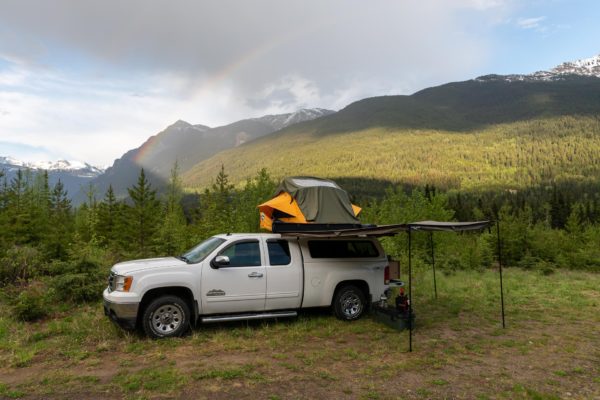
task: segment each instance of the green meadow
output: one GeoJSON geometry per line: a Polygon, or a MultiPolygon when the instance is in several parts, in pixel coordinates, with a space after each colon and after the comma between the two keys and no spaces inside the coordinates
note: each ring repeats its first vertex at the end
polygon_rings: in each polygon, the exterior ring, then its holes
{"type": "Polygon", "coordinates": [[[417,317],[414,335],[414,352],[408,353],[408,333],[396,331],[369,317],[350,323],[338,322],[326,309],[302,312],[298,318],[276,321],[198,326],[184,338],[155,341],[119,330],[104,317],[99,301],[63,308],[36,322],[20,322],[14,319],[3,300],[0,324],[0,397],[5,398],[181,398],[199,399],[230,398],[300,399],[308,397],[374,399],[476,398],[481,399],[590,399],[600,396],[600,274],[560,270],[551,274],[514,268],[505,269],[506,330],[501,328],[497,271],[491,268],[481,271],[438,271],[438,300],[433,298],[431,271],[424,266],[417,269],[414,282],[414,306],[417,317]]]}

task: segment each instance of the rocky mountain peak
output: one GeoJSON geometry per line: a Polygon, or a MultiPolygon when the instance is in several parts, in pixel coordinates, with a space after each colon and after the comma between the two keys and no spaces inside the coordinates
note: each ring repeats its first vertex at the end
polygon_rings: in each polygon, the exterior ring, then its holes
{"type": "Polygon", "coordinates": [[[555,74],[569,74],[600,77],[600,54],[590,58],[582,59],[570,62],[566,62],[548,71],[555,74]]]}
{"type": "Polygon", "coordinates": [[[590,58],[581,59],[573,61],[565,62],[549,70],[544,70],[529,74],[494,75],[486,75],[474,79],[481,82],[490,81],[498,81],[498,80],[511,82],[516,81],[558,81],[563,80],[571,76],[576,76],[596,78],[600,78],[600,54],[590,58]]]}

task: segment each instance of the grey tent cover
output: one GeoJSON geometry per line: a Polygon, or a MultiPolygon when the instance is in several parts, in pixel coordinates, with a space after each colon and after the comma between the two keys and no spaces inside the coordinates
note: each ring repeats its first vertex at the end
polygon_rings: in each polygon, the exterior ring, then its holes
{"type": "Polygon", "coordinates": [[[354,213],[350,199],[347,192],[338,186],[335,182],[330,180],[312,177],[287,177],[281,182],[276,191],[275,195],[285,192],[289,193],[296,201],[305,218],[308,222],[329,224],[334,223],[345,223],[358,224],[360,223],[354,213]]]}

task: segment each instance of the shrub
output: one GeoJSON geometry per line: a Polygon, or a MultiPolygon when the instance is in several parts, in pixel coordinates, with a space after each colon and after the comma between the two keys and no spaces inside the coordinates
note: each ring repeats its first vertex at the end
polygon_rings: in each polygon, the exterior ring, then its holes
{"type": "Polygon", "coordinates": [[[457,271],[465,269],[459,257],[452,255],[448,255],[450,256],[436,259],[436,266],[445,273],[449,275],[457,271]]]}
{"type": "Polygon", "coordinates": [[[51,279],[51,286],[55,292],[55,296],[60,300],[66,301],[81,302],[94,301],[101,297],[103,288],[106,286],[106,279],[107,275],[103,268],[97,263],[88,260],[84,260],[77,263],[71,264],[64,264],[65,273],[56,276],[51,279]]]}
{"type": "Polygon", "coordinates": [[[37,275],[43,266],[43,260],[39,251],[33,247],[23,246],[14,246],[8,249],[4,257],[0,258],[0,285],[4,286],[8,284],[13,284],[19,281],[27,282],[32,277],[37,275]]]}
{"type": "Polygon", "coordinates": [[[12,308],[14,315],[17,319],[25,321],[33,321],[42,318],[49,314],[49,307],[50,303],[47,294],[45,286],[37,281],[36,283],[28,286],[18,294],[14,300],[12,308]]]}
{"type": "Polygon", "coordinates": [[[542,260],[541,260],[537,257],[532,256],[528,251],[518,263],[517,265],[522,268],[528,270],[534,269],[542,260]]]}

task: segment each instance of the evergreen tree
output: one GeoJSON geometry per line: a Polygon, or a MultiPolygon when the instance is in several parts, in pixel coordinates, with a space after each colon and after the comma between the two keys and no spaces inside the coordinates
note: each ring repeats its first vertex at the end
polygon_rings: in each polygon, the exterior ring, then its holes
{"type": "Polygon", "coordinates": [[[199,218],[194,228],[199,238],[204,238],[216,234],[226,232],[232,232],[236,230],[234,218],[234,214],[235,210],[233,202],[233,185],[229,183],[229,179],[222,164],[220,171],[210,189],[206,189],[201,199],[201,206],[199,218]]]}
{"type": "Polygon", "coordinates": [[[564,196],[562,192],[558,189],[556,185],[553,185],[553,196],[552,196],[550,213],[551,217],[551,226],[554,228],[564,228],[565,224],[570,213],[570,209],[564,196]]]}
{"type": "Polygon", "coordinates": [[[117,233],[115,229],[117,222],[119,208],[112,185],[109,186],[103,200],[98,207],[98,237],[101,244],[111,247],[117,242],[117,233]]]}
{"type": "Polygon", "coordinates": [[[20,168],[11,181],[7,194],[7,217],[8,229],[6,234],[9,238],[9,241],[15,244],[23,244],[28,243],[28,232],[30,220],[30,216],[26,207],[26,197],[28,192],[26,179],[23,172],[20,168]]]}
{"type": "Polygon", "coordinates": [[[234,212],[235,226],[243,232],[255,232],[259,231],[260,219],[259,213],[256,207],[260,204],[268,200],[273,196],[276,186],[275,182],[271,178],[267,171],[263,168],[254,178],[248,179],[243,190],[236,194],[234,202],[234,207],[236,211],[234,212]]]}
{"type": "Polygon", "coordinates": [[[95,245],[98,243],[98,235],[97,231],[99,218],[98,213],[98,206],[93,185],[89,182],[86,192],[86,201],[79,209],[76,216],[76,222],[78,239],[88,244],[95,245]]]}
{"type": "Polygon", "coordinates": [[[3,170],[0,170],[0,178],[2,182],[0,186],[0,231],[4,233],[0,237],[0,253],[1,255],[6,248],[9,242],[8,236],[7,234],[9,230],[7,216],[8,198],[7,200],[8,186],[6,176],[3,170]]]}
{"type": "Polygon", "coordinates": [[[52,190],[50,198],[50,223],[51,221],[49,236],[47,242],[48,251],[51,257],[59,259],[66,257],[67,253],[67,248],[70,241],[70,233],[72,225],[71,204],[60,178],[52,190]]]}
{"type": "Polygon", "coordinates": [[[158,216],[160,215],[160,202],[156,198],[156,191],[152,188],[145,175],[144,169],[142,168],[136,185],[127,189],[133,204],[129,211],[131,216],[130,222],[132,230],[131,235],[132,242],[135,243],[135,252],[142,257],[146,257],[150,254],[154,235],[157,229],[158,216]]]}
{"type": "Polygon", "coordinates": [[[186,248],[192,246],[186,239],[186,222],[181,203],[183,195],[181,179],[179,176],[179,169],[177,161],[171,171],[166,200],[163,206],[162,220],[158,231],[157,238],[158,248],[160,252],[170,255],[175,255],[180,253],[186,248]]]}
{"type": "Polygon", "coordinates": [[[32,193],[33,199],[33,203],[31,208],[32,212],[32,218],[35,228],[31,237],[35,243],[47,240],[50,230],[51,195],[48,173],[46,170],[41,173],[36,174],[32,193]]]}

